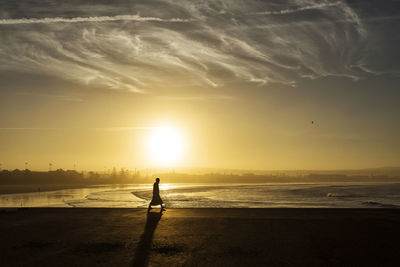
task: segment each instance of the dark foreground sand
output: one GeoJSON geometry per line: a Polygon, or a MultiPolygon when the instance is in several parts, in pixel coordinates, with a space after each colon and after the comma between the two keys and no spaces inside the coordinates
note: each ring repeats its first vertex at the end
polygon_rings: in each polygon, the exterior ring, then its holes
{"type": "Polygon", "coordinates": [[[151,266],[338,266],[400,266],[400,210],[367,209],[169,209],[161,215],[155,210],[148,215],[144,209],[85,209],[50,208],[46,209],[24,209],[13,212],[0,212],[0,266],[143,266],[147,264],[151,266]]]}

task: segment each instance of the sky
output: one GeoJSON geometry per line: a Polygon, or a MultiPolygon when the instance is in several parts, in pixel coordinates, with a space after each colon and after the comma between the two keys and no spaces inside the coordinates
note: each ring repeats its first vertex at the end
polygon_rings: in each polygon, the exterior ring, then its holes
{"type": "Polygon", "coordinates": [[[158,167],[147,147],[153,132],[160,127],[169,127],[178,131],[184,150],[173,167],[253,169],[345,169],[400,165],[400,91],[400,54],[398,50],[400,26],[400,1],[328,1],[294,0],[287,1],[191,0],[139,1],[125,0],[107,1],[2,0],[0,4],[0,161],[2,169],[24,168],[26,161],[30,169],[47,169],[50,161],[54,168],[100,170],[112,168],[137,168],[158,167]]]}

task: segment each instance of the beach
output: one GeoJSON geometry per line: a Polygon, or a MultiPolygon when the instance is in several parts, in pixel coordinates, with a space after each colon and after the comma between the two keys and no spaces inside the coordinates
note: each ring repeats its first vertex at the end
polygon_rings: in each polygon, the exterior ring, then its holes
{"type": "Polygon", "coordinates": [[[400,241],[400,210],[396,209],[220,209],[168,209],[161,214],[158,209],[154,209],[149,213],[144,209],[62,208],[26,208],[24,209],[3,209],[0,213],[0,261],[2,266],[205,266],[389,266],[399,266],[400,241]]]}

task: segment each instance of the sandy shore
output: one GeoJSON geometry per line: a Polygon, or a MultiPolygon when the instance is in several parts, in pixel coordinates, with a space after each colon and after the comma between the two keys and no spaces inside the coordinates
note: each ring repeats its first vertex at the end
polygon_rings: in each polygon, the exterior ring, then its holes
{"type": "Polygon", "coordinates": [[[0,212],[0,266],[143,266],[147,264],[153,266],[261,266],[400,266],[400,210],[376,209],[169,209],[161,215],[156,209],[148,215],[144,209],[68,209],[58,208],[38,209],[34,208],[0,212]]]}

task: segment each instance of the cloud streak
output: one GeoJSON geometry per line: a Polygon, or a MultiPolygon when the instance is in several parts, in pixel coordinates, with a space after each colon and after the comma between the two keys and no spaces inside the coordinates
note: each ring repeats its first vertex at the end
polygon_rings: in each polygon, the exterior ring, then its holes
{"type": "Polygon", "coordinates": [[[115,16],[108,16],[86,17],[82,17],[64,18],[60,17],[50,18],[49,17],[43,18],[32,18],[10,19],[0,19],[0,25],[8,25],[29,24],[40,24],[63,23],[70,23],[93,22],[102,22],[125,21],[150,22],[188,22],[189,20],[177,18],[167,19],[158,18],[154,17],[142,17],[138,15],[119,15],[115,16]]]}
{"type": "Polygon", "coordinates": [[[158,99],[170,101],[209,101],[230,100],[234,100],[234,98],[233,96],[225,95],[197,95],[189,96],[191,95],[182,96],[184,95],[176,96],[171,95],[167,96],[157,96],[158,99]]]}
{"type": "Polygon", "coordinates": [[[332,3],[325,3],[310,5],[296,8],[292,9],[286,9],[274,11],[269,11],[257,12],[254,14],[261,15],[280,15],[289,14],[310,10],[322,9],[331,7],[338,6],[342,3],[340,2],[334,2],[332,3]]]}
{"type": "Polygon", "coordinates": [[[78,130],[95,131],[104,131],[109,132],[107,131],[114,132],[126,131],[147,130],[151,130],[160,128],[157,126],[122,126],[120,127],[105,127],[83,128],[73,128],[51,127],[0,127],[0,131],[59,131],[59,130],[63,131],[67,131],[69,130],[74,131],[78,130]]]}

